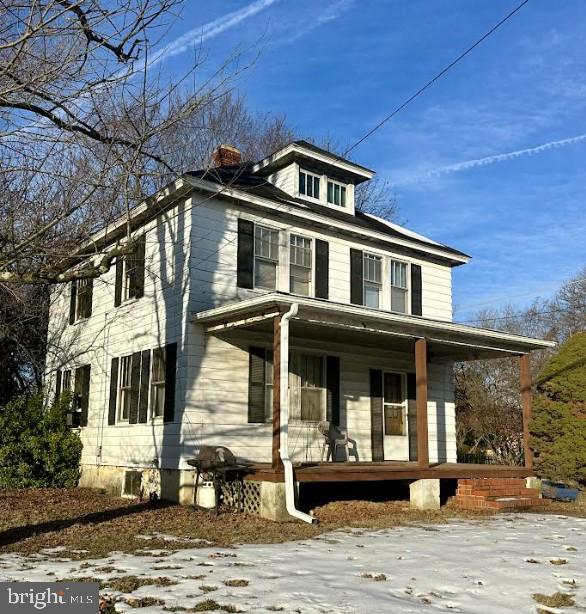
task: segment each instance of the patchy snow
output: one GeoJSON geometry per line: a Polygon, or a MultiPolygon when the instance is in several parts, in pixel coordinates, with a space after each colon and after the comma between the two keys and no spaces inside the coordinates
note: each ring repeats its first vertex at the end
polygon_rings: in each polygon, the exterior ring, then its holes
{"type": "MultiPolygon", "coordinates": [[[[541,608],[553,612],[578,612],[586,609],[586,519],[528,514],[512,514],[493,517],[480,521],[454,521],[444,525],[413,525],[378,531],[340,530],[309,540],[270,545],[245,545],[232,548],[203,548],[169,551],[163,560],[151,554],[131,555],[116,552],[101,560],[69,561],[51,556],[26,557],[13,554],[0,555],[0,581],[13,580],[43,581],[75,577],[112,578],[127,575],[170,578],[178,583],[171,586],[144,585],[132,593],[133,598],[154,597],[166,603],[140,608],[142,614],[162,613],[165,606],[190,608],[208,599],[249,612],[281,611],[288,613],[418,613],[457,612],[485,614],[536,613],[537,605],[532,598],[533,593],[553,594],[558,591],[572,595],[577,605],[567,609],[541,608]]],[[[132,611],[130,605],[120,601],[116,606],[120,611],[132,611]]],[[[121,595],[105,589],[101,592],[121,595]]]]}

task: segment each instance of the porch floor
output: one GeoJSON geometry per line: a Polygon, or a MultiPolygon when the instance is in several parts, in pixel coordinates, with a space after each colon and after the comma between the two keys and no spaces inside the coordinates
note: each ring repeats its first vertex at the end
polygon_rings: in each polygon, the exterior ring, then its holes
{"type": "MultiPolygon", "coordinates": [[[[454,463],[439,463],[433,464],[428,467],[421,467],[415,462],[390,461],[382,462],[354,462],[319,462],[294,464],[294,471],[295,479],[300,482],[379,481],[394,480],[431,479],[500,478],[520,478],[534,475],[534,471],[530,468],[514,466],[454,463]]],[[[269,463],[260,463],[254,465],[245,479],[254,480],[280,482],[284,480],[282,470],[274,470],[269,463]]]]}

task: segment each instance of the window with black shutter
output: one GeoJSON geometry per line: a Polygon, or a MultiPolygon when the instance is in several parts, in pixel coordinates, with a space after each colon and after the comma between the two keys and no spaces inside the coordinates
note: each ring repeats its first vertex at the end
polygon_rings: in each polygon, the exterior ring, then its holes
{"type": "Polygon", "coordinates": [[[115,306],[119,305],[123,302],[128,300],[141,298],[144,294],[145,274],[145,259],[146,235],[142,235],[134,240],[136,245],[132,253],[117,259],[116,264],[115,291],[115,306]]]}

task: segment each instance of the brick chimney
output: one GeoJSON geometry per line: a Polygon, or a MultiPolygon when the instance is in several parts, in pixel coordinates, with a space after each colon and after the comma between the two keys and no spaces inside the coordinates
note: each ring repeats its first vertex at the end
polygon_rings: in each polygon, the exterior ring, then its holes
{"type": "Polygon", "coordinates": [[[241,154],[240,150],[233,146],[226,144],[222,144],[212,153],[212,163],[213,167],[218,167],[236,165],[241,163],[241,154]]]}

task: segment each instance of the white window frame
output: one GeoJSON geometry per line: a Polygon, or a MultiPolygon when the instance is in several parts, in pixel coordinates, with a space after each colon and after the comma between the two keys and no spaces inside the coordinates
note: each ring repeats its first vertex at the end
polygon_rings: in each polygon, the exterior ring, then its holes
{"type": "Polygon", "coordinates": [[[72,392],[72,369],[67,369],[62,372],[61,392],[67,391],[72,392]]]}
{"type": "MultiPolygon", "coordinates": [[[[311,297],[315,295],[314,286],[315,288],[315,241],[311,238],[298,233],[293,232],[289,234],[288,249],[288,282],[289,292],[293,294],[291,279],[292,275],[292,267],[297,266],[308,269],[310,273],[310,277],[308,291],[308,295],[299,294],[299,296],[307,296],[311,297]],[[292,240],[294,237],[309,242],[309,247],[311,263],[309,267],[297,264],[292,262],[291,256],[292,240]]],[[[308,248],[300,248],[304,250],[308,248]]]]}
{"type": "Polygon", "coordinates": [[[378,297],[378,307],[369,307],[376,309],[381,309],[383,305],[384,277],[383,271],[385,258],[381,255],[369,252],[363,251],[362,254],[363,282],[363,305],[367,307],[366,300],[366,289],[367,285],[372,286],[378,286],[379,290],[378,297]],[[377,260],[380,264],[380,280],[379,282],[367,279],[365,272],[365,264],[368,259],[377,260]]]}
{"type": "Polygon", "coordinates": [[[291,355],[290,364],[294,361],[294,356],[308,356],[319,359],[321,363],[321,371],[322,379],[321,386],[312,388],[304,387],[309,389],[321,391],[321,414],[319,420],[308,420],[302,419],[301,415],[302,409],[301,404],[303,387],[300,382],[298,388],[292,385],[292,379],[297,375],[292,371],[290,366],[289,381],[290,422],[297,424],[316,424],[326,419],[327,413],[327,385],[326,356],[321,354],[310,352],[303,350],[292,350],[291,355]]]}
{"type": "MultiPolygon", "coordinates": [[[[304,169],[300,167],[298,169],[297,182],[298,180],[298,195],[303,198],[307,198],[316,202],[321,202],[321,195],[323,187],[322,185],[324,176],[304,169]],[[315,179],[317,179],[319,183],[319,195],[317,196],[307,194],[307,179],[309,176],[312,180],[312,193],[315,186],[315,179]],[[305,192],[301,192],[301,173],[305,174],[305,192]]],[[[326,188],[327,191],[327,185],[326,188]]]]}
{"type": "Polygon", "coordinates": [[[273,227],[254,223],[254,234],[253,277],[253,285],[255,289],[274,291],[278,289],[279,285],[280,263],[280,230],[273,227]],[[276,259],[260,255],[257,255],[257,236],[256,238],[257,229],[265,230],[276,233],[277,238],[276,249],[276,259]],[[258,285],[257,284],[256,276],[257,270],[257,259],[276,264],[275,265],[275,284],[274,288],[270,288],[258,285]]]}
{"type": "Polygon", "coordinates": [[[130,415],[130,406],[132,391],[132,354],[120,357],[117,392],[117,422],[122,423],[129,423],[130,415]],[[124,364],[128,364],[128,381],[125,380],[125,385],[123,385],[124,364]],[[128,396],[128,415],[125,417],[123,416],[124,404],[128,396]]]}
{"type": "Polygon", "coordinates": [[[388,278],[389,288],[388,292],[389,300],[389,311],[396,313],[411,314],[410,303],[411,292],[410,283],[410,262],[394,257],[389,257],[388,264],[388,278]],[[394,286],[392,282],[392,277],[393,263],[397,263],[405,265],[405,287],[400,289],[405,290],[405,311],[402,312],[393,310],[392,299],[392,291],[394,287],[401,288],[398,286],[394,286]]]}
{"type": "Polygon", "coordinates": [[[149,392],[150,396],[149,401],[149,409],[152,422],[153,421],[162,421],[164,417],[166,386],[166,347],[157,347],[152,350],[151,367],[149,375],[150,379],[149,384],[149,392]],[[155,380],[155,372],[156,356],[158,355],[162,355],[163,379],[155,380]],[[154,391],[161,388],[163,389],[162,398],[162,405],[160,415],[155,414],[155,400],[157,396],[154,391]]]}
{"type": "Polygon", "coordinates": [[[385,370],[383,373],[383,388],[382,392],[383,410],[383,432],[384,436],[395,437],[403,437],[408,436],[408,407],[406,374],[402,372],[385,370]],[[402,400],[400,403],[386,402],[384,394],[385,390],[384,379],[386,374],[393,375],[397,375],[400,377],[401,385],[402,400]],[[385,411],[387,407],[401,410],[402,414],[402,419],[403,433],[399,435],[395,434],[387,434],[386,429],[386,415],[385,411]]]}
{"type": "Polygon", "coordinates": [[[348,193],[347,184],[337,181],[328,177],[326,181],[326,201],[328,205],[332,205],[340,209],[347,209],[348,201],[348,193]],[[332,195],[334,198],[335,192],[335,187],[340,187],[340,204],[336,203],[335,200],[329,200],[329,186],[331,183],[333,187],[332,190],[332,195]]]}

